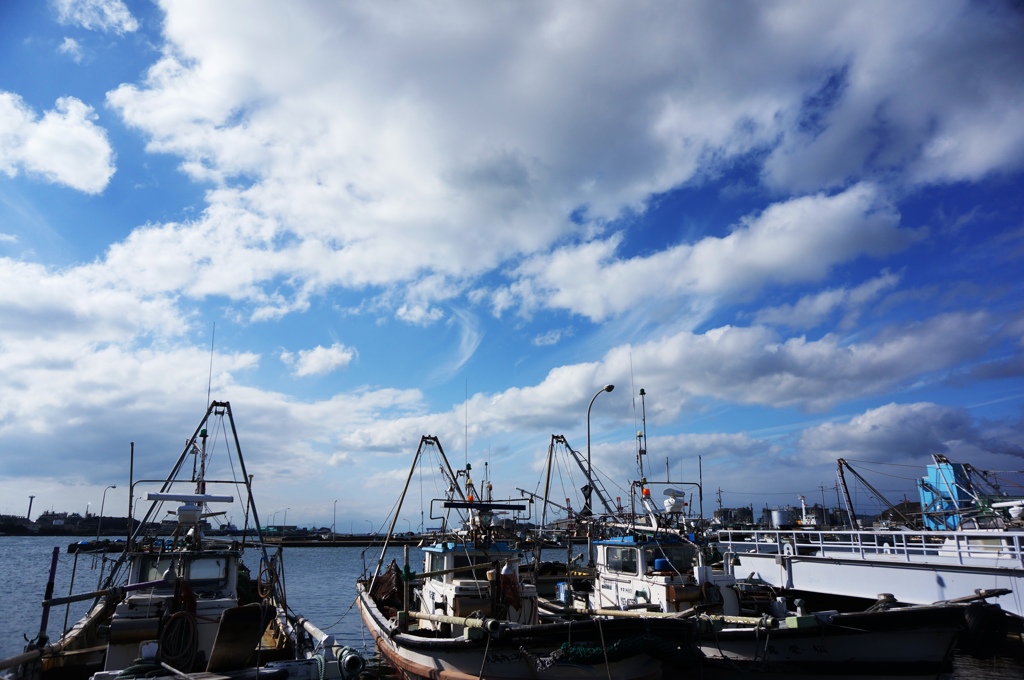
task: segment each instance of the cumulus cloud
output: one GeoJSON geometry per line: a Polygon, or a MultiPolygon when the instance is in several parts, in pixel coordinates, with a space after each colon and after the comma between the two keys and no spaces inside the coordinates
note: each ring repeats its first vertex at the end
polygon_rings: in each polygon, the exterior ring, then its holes
{"type": "Polygon", "coordinates": [[[819,282],[834,266],[863,255],[881,256],[904,248],[922,234],[899,228],[899,216],[873,185],[858,185],[834,196],[819,194],[776,203],[760,213],[746,216],[724,237],[708,236],[693,244],[678,245],[646,257],[618,259],[614,255],[622,236],[564,248],[547,255],[538,255],[517,268],[517,282],[508,288],[526,305],[535,304],[564,309],[599,321],[626,311],[643,300],[675,300],[681,296],[748,297],[771,283],[819,282]]]}
{"type": "Polygon", "coordinates": [[[1024,49],[1017,37],[1024,26],[1024,16],[1010,3],[996,3],[976,13],[967,2],[909,3],[884,8],[871,2],[809,12],[797,19],[793,5],[774,8],[794,21],[788,25],[799,31],[816,29],[815,45],[833,47],[822,63],[831,66],[818,73],[818,86],[807,93],[800,106],[787,111],[793,122],[782,127],[781,143],[774,148],[764,167],[764,177],[771,185],[792,190],[843,184],[853,179],[898,170],[911,183],[975,181],[987,175],[1021,168],[1024,161],[1024,92],[1010,84],[1024,65],[1024,49]]]}
{"type": "MultiPolygon", "coordinates": [[[[580,432],[589,399],[607,381],[621,386],[594,404],[595,454],[613,470],[633,442],[626,383],[646,387],[649,422],[679,427],[679,414],[760,408],[814,411],[932,383],[1020,375],[1019,347],[1008,348],[1016,308],[937,314],[927,309],[872,334],[856,327],[859,315],[916,273],[872,275],[924,238],[919,201],[903,199],[922,185],[970,181],[1022,167],[1021,15],[1001,5],[947,2],[598,4],[583,1],[409,5],[399,13],[375,3],[181,1],[162,4],[163,21],[147,22],[159,55],[142,77],[107,92],[106,104],[154,153],[171,155],[187,178],[206,187],[205,207],[191,219],[115,226],[132,232],[89,264],[58,269],[0,260],[0,371],[5,381],[0,412],[7,470],[36,471],[46,447],[23,433],[79,444],[99,476],[120,426],[146,423],[147,446],[174,437],[211,392],[237,402],[267,486],[284,493],[324,462],[369,467],[367,454],[406,455],[423,432],[439,434],[450,448],[485,439],[497,455],[543,453],[542,431],[580,432]],[[211,387],[208,352],[189,345],[196,318],[218,305],[231,318],[262,322],[310,312],[321,299],[338,308],[449,334],[434,379],[448,379],[476,356],[486,327],[477,312],[522,313],[501,329],[534,356],[570,335],[531,321],[576,329],[570,360],[544,358],[508,380],[513,385],[438,411],[419,390],[356,388],[325,399],[306,399],[246,385],[262,356],[242,349],[217,354],[211,387]],[[673,223],[659,222],[657,239],[631,231],[668,192],[682,199],[673,223]],[[773,308],[736,317],[729,312],[769,290],[773,308]],[[740,207],[703,212],[703,194],[720,190],[740,207]],[[817,329],[836,316],[839,326],[792,338],[787,329],[817,329]],[[280,442],[280,428],[303,433],[300,441],[280,442]],[[563,312],[600,324],[570,326],[563,312]]],[[[114,174],[113,152],[93,108],[69,96],[41,114],[13,94],[0,93],[0,168],[97,194],[114,174]]],[[[800,460],[777,440],[734,432],[651,439],[673,458],[703,457],[722,474],[739,459],[755,474],[784,470],[791,479],[800,460]]],[[[929,443],[1013,443],[979,422],[922,407],[908,422],[929,443]]],[[[61,2],[54,5],[68,25],[119,34],[138,29],[124,2],[61,2]]],[[[320,375],[353,364],[356,350],[337,344],[279,354],[296,376],[320,375]]],[[[808,430],[801,453],[839,450],[843,433],[870,445],[869,424],[808,430]]],[[[886,414],[869,412],[861,419],[884,424],[886,414]]]]}
{"type": "Polygon", "coordinates": [[[99,193],[106,187],[115,170],[114,155],[105,131],[94,123],[97,117],[92,108],[72,96],[57,99],[54,110],[47,111],[40,119],[17,95],[0,91],[0,170],[13,177],[20,171],[30,175],[40,176],[53,183],[62,184],[89,194],[99,193]]]}
{"type": "Polygon", "coordinates": [[[944,406],[932,403],[895,404],[891,403],[856,416],[847,422],[828,423],[806,430],[799,439],[799,448],[809,455],[819,458],[831,460],[841,457],[876,462],[896,462],[926,459],[934,454],[950,454],[954,448],[963,455],[967,450],[1024,455],[1024,445],[1018,432],[1010,441],[987,438],[980,426],[966,409],[944,406]]]}
{"type": "Polygon", "coordinates": [[[293,370],[293,374],[300,377],[326,374],[348,365],[356,358],[357,354],[355,350],[340,343],[335,343],[329,347],[318,346],[308,350],[300,350],[296,353],[285,351],[280,354],[280,359],[293,370]]]}
{"type": "Polygon", "coordinates": [[[569,375],[589,376],[602,375],[620,383],[630,378],[635,366],[636,382],[661,398],[649,401],[649,408],[664,409],[665,415],[674,415],[683,408],[708,399],[739,404],[755,404],[773,407],[796,407],[817,412],[843,402],[882,393],[927,376],[939,381],[955,366],[981,357],[1001,340],[1003,321],[982,312],[939,315],[921,322],[890,327],[875,335],[851,342],[830,334],[816,340],[799,337],[785,339],[766,327],[721,327],[702,333],[680,332],[641,344],[617,347],[608,351],[597,367],[588,364],[564,367],[550,374],[548,381],[564,380],[569,375]]]}
{"type": "Polygon", "coordinates": [[[63,24],[76,25],[89,30],[121,34],[133,32],[139,28],[138,23],[122,0],[51,0],[57,12],[58,21],[63,24]]]}
{"type": "MultiPolygon", "coordinates": [[[[172,3],[165,6],[167,49],[141,84],[124,84],[109,94],[109,104],[149,139],[150,150],[176,154],[192,177],[220,184],[204,217],[186,228],[215,239],[257,265],[244,269],[215,263],[221,288],[277,315],[304,308],[306,297],[334,287],[386,289],[432,275],[447,283],[411,300],[393,299],[399,318],[416,324],[437,321],[437,303],[475,277],[527,257],[515,271],[526,279],[495,295],[495,308],[506,308],[512,291],[523,307],[544,303],[600,320],[629,306],[635,283],[646,291],[668,269],[672,290],[736,294],[746,286],[812,280],[850,256],[893,252],[908,237],[870,183],[876,174],[914,167],[924,149],[934,158],[963,157],[947,149],[974,148],[972,130],[1002,119],[1011,142],[977,156],[973,169],[941,163],[944,178],[959,179],[1021,165],[1019,111],[1017,15],[1003,10],[971,13],[962,3],[916,4],[682,5],[670,10],[568,2],[530,4],[516,12],[493,6],[406,7],[400,16],[366,4],[264,6],[260,22],[238,22],[239,8],[227,3],[172,3]],[[729,235],[627,262],[615,260],[616,236],[592,240],[618,218],[644,209],[653,195],[715,174],[731,163],[773,149],[764,171],[769,184],[803,191],[861,183],[836,195],[817,194],[773,205],[729,235]],[[578,261],[593,295],[565,280],[561,261],[578,261]],[[958,77],[944,76],[945,43],[955,40],[958,77]],[[894,132],[876,138],[879,110],[894,132]],[[964,89],[981,82],[986,97],[965,96],[964,89]],[[536,272],[544,262],[555,265],[561,276],[536,272]],[[276,289],[280,276],[298,285],[276,289]],[[813,244],[823,252],[802,258],[813,244]],[[257,232],[238,225],[258,222],[257,232]]],[[[151,256],[162,229],[138,231],[132,245],[151,256]]]]}

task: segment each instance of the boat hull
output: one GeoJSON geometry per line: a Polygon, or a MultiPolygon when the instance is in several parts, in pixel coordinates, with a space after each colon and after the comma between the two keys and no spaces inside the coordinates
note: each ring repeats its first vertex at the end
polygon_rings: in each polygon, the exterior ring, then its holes
{"type": "Polygon", "coordinates": [[[902,603],[927,604],[969,596],[980,590],[1008,589],[1010,593],[997,601],[1005,612],[1024,618],[1024,534],[1008,532],[998,534],[978,532],[857,532],[745,531],[723,530],[717,536],[721,553],[731,552],[738,562],[737,573],[752,574],[761,582],[786,590],[875,600],[880,593],[889,593],[902,603]]]}
{"type": "Polygon", "coordinates": [[[617,680],[654,680],[665,676],[664,663],[683,665],[696,661],[696,650],[684,643],[692,627],[682,622],[650,625],[633,622],[586,621],[518,627],[502,635],[480,639],[431,637],[399,632],[395,623],[384,617],[360,583],[357,603],[364,623],[385,660],[407,677],[435,680],[475,680],[482,677],[494,680],[518,680],[541,675],[552,680],[613,677],[617,680]],[[606,652],[608,661],[584,661],[561,654],[565,642],[606,652]]]}
{"type": "Polygon", "coordinates": [[[899,607],[847,614],[832,613],[786,618],[784,626],[777,628],[759,627],[727,627],[701,639],[699,644],[706,657],[713,662],[745,662],[785,672],[843,675],[933,676],[949,668],[958,637],[964,628],[964,608],[956,605],[917,607],[899,607]]]}

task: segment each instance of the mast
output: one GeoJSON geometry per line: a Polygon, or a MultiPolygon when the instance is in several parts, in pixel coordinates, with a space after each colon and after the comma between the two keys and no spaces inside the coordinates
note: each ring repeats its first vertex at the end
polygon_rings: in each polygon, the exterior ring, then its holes
{"type": "Polygon", "coordinates": [[[645,410],[645,391],[642,387],[638,393],[641,398],[642,430],[637,433],[638,445],[638,449],[637,460],[639,469],[640,477],[644,479],[643,458],[647,451],[646,419],[645,410]]]}
{"type": "Polygon", "coordinates": [[[844,474],[843,469],[846,464],[845,460],[841,458],[837,460],[838,468],[838,476],[844,499],[847,507],[851,525],[851,529],[858,530],[857,518],[850,497],[848,488],[844,474]]]}

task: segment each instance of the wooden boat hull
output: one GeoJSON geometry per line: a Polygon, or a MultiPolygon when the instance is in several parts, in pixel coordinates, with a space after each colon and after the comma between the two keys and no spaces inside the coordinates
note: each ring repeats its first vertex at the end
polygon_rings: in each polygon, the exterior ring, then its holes
{"type": "MultiPolygon", "coordinates": [[[[684,641],[692,637],[692,626],[687,622],[586,621],[518,627],[499,636],[478,639],[425,637],[399,631],[395,623],[384,617],[360,583],[357,602],[364,624],[370,632],[382,656],[406,677],[425,678],[432,680],[475,680],[482,677],[494,680],[516,680],[541,676],[553,680],[613,677],[617,680],[655,680],[665,675],[665,663],[683,672],[696,663],[696,652],[684,641]],[[560,655],[565,642],[595,650],[598,659],[585,661],[560,655]],[[608,663],[601,660],[601,649],[607,654],[608,663]]],[[[673,670],[672,677],[681,676],[673,670]]]]}

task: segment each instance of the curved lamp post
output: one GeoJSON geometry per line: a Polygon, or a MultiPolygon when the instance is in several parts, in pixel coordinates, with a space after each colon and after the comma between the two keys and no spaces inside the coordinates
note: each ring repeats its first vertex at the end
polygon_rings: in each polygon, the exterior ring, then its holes
{"type": "Polygon", "coordinates": [[[591,440],[590,417],[591,409],[596,398],[603,392],[611,392],[615,386],[611,384],[607,384],[602,389],[597,392],[591,400],[587,412],[587,486],[584,505],[583,514],[588,515],[592,514],[591,499],[592,495],[593,481],[591,457],[591,440]]]}
{"type": "Polygon", "coordinates": [[[336,534],[336,509],[338,500],[336,499],[334,502],[334,515],[333,519],[332,524],[331,538],[332,542],[336,540],[335,538],[336,534]]]}
{"type": "Polygon", "coordinates": [[[96,540],[98,543],[100,534],[101,527],[104,511],[105,501],[105,497],[107,490],[112,489],[116,489],[116,485],[110,485],[105,488],[103,492],[101,506],[101,511],[97,523],[97,527],[96,540]]]}

